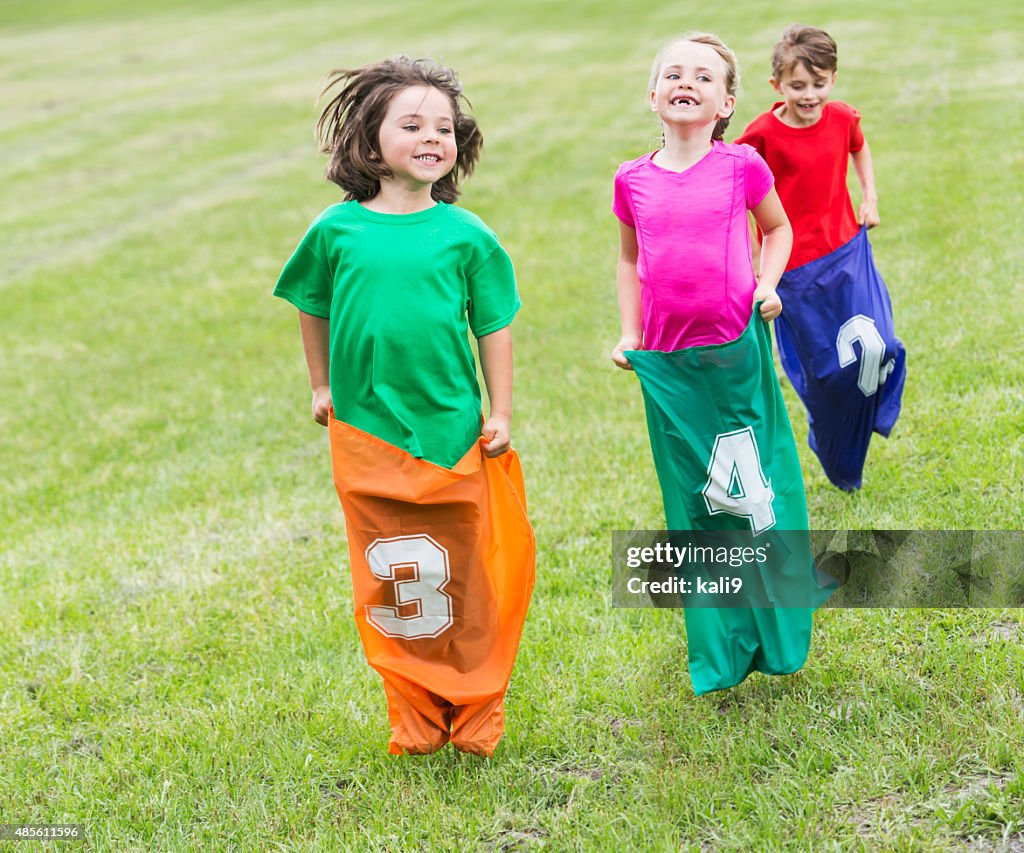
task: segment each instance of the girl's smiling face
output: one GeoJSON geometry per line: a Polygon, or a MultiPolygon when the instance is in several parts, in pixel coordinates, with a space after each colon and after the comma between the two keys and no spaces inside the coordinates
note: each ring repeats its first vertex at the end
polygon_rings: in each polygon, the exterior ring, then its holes
{"type": "Polygon", "coordinates": [[[688,41],[679,41],[664,50],[653,89],[650,94],[651,107],[666,124],[709,124],[713,126],[717,120],[731,115],[735,104],[735,98],[728,94],[726,81],[728,70],[724,61],[712,47],[706,44],[688,41]]]}
{"type": "Polygon", "coordinates": [[[780,79],[771,78],[770,82],[774,88],[784,99],[783,105],[775,114],[786,123],[798,127],[811,126],[820,120],[823,108],[829,99],[830,93],[836,79],[836,71],[818,68],[809,68],[802,62],[794,62],[791,68],[782,73],[780,79]]]}
{"type": "Polygon", "coordinates": [[[392,97],[380,126],[379,137],[380,156],[391,173],[390,179],[410,191],[416,192],[432,185],[450,172],[456,164],[457,149],[455,137],[454,112],[451,100],[444,92],[430,86],[412,86],[398,92],[392,97]]]}

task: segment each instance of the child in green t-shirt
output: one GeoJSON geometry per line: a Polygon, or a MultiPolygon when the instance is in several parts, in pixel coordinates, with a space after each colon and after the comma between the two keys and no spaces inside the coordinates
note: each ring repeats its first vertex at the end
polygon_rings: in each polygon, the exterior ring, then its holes
{"type": "Polygon", "coordinates": [[[487,456],[499,456],[509,448],[512,410],[512,345],[509,325],[520,307],[511,261],[492,231],[474,214],[453,206],[461,179],[473,172],[483,140],[475,120],[461,110],[462,92],[454,71],[400,56],[351,71],[333,71],[325,93],[339,86],[316,125],[323,151],[331,156],[326,176],[345,191],[345,202],[330,206],[317,217],[282,272],[274,292],[297,307],[313,398],[313,419],[326,426],[332,406],[336,418],[428,461],[451,468],[482,434],[487,456]],[[491,413],[481,429],[481,394],[467,331],[476,335],[491,413]]]}
{"type": "Polygon", "coordinates": [[[509,439],[512,410],[512,344],[509,326],[520,306],[511,262],[492,231],[476,216],[453,205],[460,179],[473,171],[483,142],[475,120],[461,111],[461,87],[452,70],[400,56],[352,71],[335,71],[325,92],[339,86],[317,124],[323,150],[331,155],[327,175],[345,191],[345,200],[318,215],[283,270],[274,292],[297,307],[313,398],[313,419],[330,428],[334,480],[345,515],[356,620],[368,661],[384,678],[393,754],[429,754],[450,743],[461,751],[490,756],[504,733],[504,699],[534,583],[535,541],[526,511],[522,471],[509,439]],[[482,425],[482,399],[468,332],[476,335],[491,414],[482,425]]]}

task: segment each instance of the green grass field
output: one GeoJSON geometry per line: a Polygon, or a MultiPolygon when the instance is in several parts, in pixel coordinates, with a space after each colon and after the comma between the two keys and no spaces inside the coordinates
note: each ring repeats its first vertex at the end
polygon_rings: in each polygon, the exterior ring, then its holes
{"type": "Polygon", "coordinates": [[[611,608],[611,530],[664,525],[637,384],[607,359],[618,333],[611,181],[617,163],[648,150],[657,131],[643,92],[651,59],[665,37],[693,27],[717,32],[737,50],[745,75],[733,132],[770,104],[768,49],[793,20],[825,26],[841,44],[837,96],[858,106],[874,154],[883,222],[872,238],[910,360],[903,414],[891,440],[873,442],[864,490],[851,496],[831,489],[807,446],[803,414],[786,388],[805,473],[812,527],[1024,529],[1024,265],[1021,245],[1024,7],[1016,2],[797,2],[776,13],[750,1],[701,8],[669,3],[424,3],[50,2],[6,1],[0,7],[0,660],[0,823],[83,823],[91,850],[481,850],[1024,849],[1024,620],[1018,610],[821,610],[807,667],[792,678],[752,677],[736,689],[696,699],[689,685],[682,613],[611,608]],[[402,52],[440,57],[459,69],[487,141],[483,160],[462,199],[499,233],[516,263],[525,306],[514,326],[517,360],[515,443],[521,451],[539,546],[537,587],[509,694],[507,737],[489,762],[447,751],[422,759],[388,757],[384,694],[356,638],[341,514],[331,483],[325,432],[312,423],[294,310],[269,295],[278,272],[311,219],[337,197],[314,147],[315,98],[324,72],[402,52]]]}

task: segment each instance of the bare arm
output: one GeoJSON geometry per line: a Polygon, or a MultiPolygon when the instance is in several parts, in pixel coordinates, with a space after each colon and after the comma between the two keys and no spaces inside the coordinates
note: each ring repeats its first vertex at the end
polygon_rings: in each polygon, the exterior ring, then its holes
{"type": "Polygon", "coordinates": [[[312,408],[314,420],[323,426],[327,425],[332,402],[329,381],[329,320],[299,311],[300,330],[311,387],[313,394],[312,408]]]}
{"type": "Polygon", "coordinates": [[[751,213],[748,217],[748,224],[749,240],[751,248],[751,254],[752,268],[757,279],[760,275],[760,267],[761,245],[755,221],[751,213]]]}
{"type": "Polygon", "coordinates": [[[611,356],[614,363],[621,368],[631,370],[632,368],[622,352],[641,348],[641,325],[640,284],[637,270],[638,248],[636,230],[620,221],[619,225],[620,245],[616,276],[621,325],[621,337],[611,356]]]}
{"type": "Polygon", "coordinates": [[[510,425],[512,416],[513,354],[511,328],[508,326],[479,338],[478,343],[482,370],[490,404],[490,416],[483,425],[481,432],[485,440],[483,448],[487,456],[494,457],[506,452],[510,446],[510,425]]]}
{"type": "Polygon", "coordinates": [[[877,195],[871,155],[866,139],[862,148],[858,151],[851,154],[854,166],[862,190],[862,201],[858,213],[858,222],[866,225],[869,229],[881,224],[877,204],[877,195]]]}
{"type": "Polygon", "coordinates": [[[764,198],[751,212],[763,235],[760,257],[758,285],[754,294],[754,302],[763,301],[760,311],[763,320],[772,320],[780,314],[782,309],[781,301],[776,292],[776,288],[788,261],[793,242],[792,230],[776,190],[773,186],[764,198]]]}

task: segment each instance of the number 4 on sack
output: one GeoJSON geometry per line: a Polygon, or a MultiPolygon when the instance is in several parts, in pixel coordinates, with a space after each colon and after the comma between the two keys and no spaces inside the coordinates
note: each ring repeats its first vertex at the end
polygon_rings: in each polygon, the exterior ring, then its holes
{"type": "Polygon", "coordinates": [[[752,427],[716,435],[708,468],[708,479],[702,491],[708,512],[712,515],[724,512],[748,520],[754,535],[759,534],[775,525],[776,519],[772,503],[775,496],[770,482],[765,475],[760,462],[760,455],[752,427]]]}

